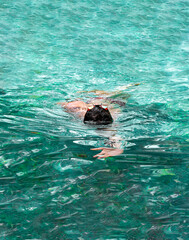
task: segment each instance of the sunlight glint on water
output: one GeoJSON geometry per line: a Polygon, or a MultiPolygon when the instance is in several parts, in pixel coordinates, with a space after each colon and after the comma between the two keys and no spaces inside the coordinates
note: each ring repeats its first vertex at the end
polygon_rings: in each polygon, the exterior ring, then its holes
{"type": "Polygon", "coordinates": [[[0,239],[164,239],[188,239],[188,200],[189,196],[188,179],[189,142],[188,117],[188,102],[189,90],[188,67],[189,36],[188,25],[188,10],[189,5],[187,1],[149,1],[72,1],[28,0],[12,1],[8,0],[0,5],[0,77],[0,186],[0,239]],[[56,103],[76,99],[88,100],[89,96],[77,92],[96,89],[112,91],[130,83],[141,83],[138,87],[129,88],[122,96],[126,98],[130,95],[126,105],[114,126],[119,136],[123,139],[124,153],[120,156],[99,160],[93,158],[94,153],[89,148],[103,146],[108,140],[93,128],[88,127],[60,108],[56,103]]]}

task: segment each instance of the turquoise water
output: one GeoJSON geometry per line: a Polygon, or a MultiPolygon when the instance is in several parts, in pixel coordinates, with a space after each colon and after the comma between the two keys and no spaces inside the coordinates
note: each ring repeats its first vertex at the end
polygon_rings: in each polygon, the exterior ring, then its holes
{"type": "Polygon", "coordinates": [[[189,164],[189,130],[188,126],[189,66],[188,54],[189,50],[189,18],[188,11],[189,3],[185,0],[165,1],[157,0],[100,1],[14,0],[0,1],[0,113],[0,148],[0,239],[80,239],[120,239],[158,239],[175,239],[182,240],[189,239],[189,164]],[[77,91],[98,89],[110,91],[131,83],[141,83],[140,85],[126,90],[124,94],[130,94],[127,104],[114,126],[124,142],[124,153],[120,156],[99,160],[93,158],[94,153],[89,148],[104,146],[105,137],[98,135],[94,129],[88,127],[61,109],[56,102],[81,98],[87,101],[87,96],[77,91]]]}

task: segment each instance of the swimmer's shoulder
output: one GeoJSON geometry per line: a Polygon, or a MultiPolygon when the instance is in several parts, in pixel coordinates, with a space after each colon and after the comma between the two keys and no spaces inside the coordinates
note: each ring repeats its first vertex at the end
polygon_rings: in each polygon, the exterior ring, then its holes
{"type": "Polygon", "coordinates": [[[65,107],[69,105],[77,105],[84,104],[86,103],[80,100],[72,100],[74,101],[62,102],[57,102],[57,104],[63,107],[65,107]]]}

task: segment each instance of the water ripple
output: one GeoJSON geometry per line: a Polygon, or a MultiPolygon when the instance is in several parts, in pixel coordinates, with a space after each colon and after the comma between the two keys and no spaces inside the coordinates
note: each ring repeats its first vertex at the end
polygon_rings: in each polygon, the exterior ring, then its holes
{"type": "Polygon", "coordinates": [[[41,239],[181,239],[188,239],[188,162],[189,158],[188,127],[188,23],[187,14],[188,2],[176,0],[173,5],[170,1],[110,1],[106,2],[82,1],[50,1],[46,0],[20,1],[3,2],[0,7],[1,12],[0,53],[1,58],[0,67],[0,151],[0,206],[1,210],[0,233],[1,239],[41,239]],[[76,99],[88,100],[92,95],[87,96],[79,91],[98,89],[112,91],[132,83],[142,83],[137,87],[128,89],[121,97],[128,102],[113,127],[122,140],[124,151],[122,155],[101,160],[94,159],[90,147],[106,146],[109,137],[98,130],[88,127],[61,109],[56,103],[76,99]]]}

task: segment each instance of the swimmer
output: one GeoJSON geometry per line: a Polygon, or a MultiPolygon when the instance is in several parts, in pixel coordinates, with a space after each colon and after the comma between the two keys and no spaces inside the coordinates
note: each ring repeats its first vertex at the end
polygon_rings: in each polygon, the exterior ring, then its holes
{"type": "MultiPolygon", "coordinates": [[[[94,90],[88,92],[92,92],[97,95],[101,95],[101,97],[96,97],[87,102],[77,100],[69,102],[62,102],[56,103],[63,107],[66,111],[73,114],[84,122],[84,124],[96,125],[98,126],[102,125],[103,129],[104,135],[109,135],[109,144],[112,148],[103,147],[97,148],[93,148],[90,150],[101,150],[101,152],[95,155],[98,159],[105,158],[112,156],[117,156],[123,153],[123,150],[121,146],[121,138],[115,135],[115,131],[107,127],[116,119],[118,115],[121,111],[120,107],[125,106],[125,102],[115,99],[115,96],[119,95],[122,91],[121,90],[109,93],[102,91],[94,90]],[[115,108],[115,105],[120,106],[115,108]]],[[[133,85],[128,86],[123,88],[124,90],[133,85]]],[[[140,84],[134,84],[136,86],[140,84]]]]}

